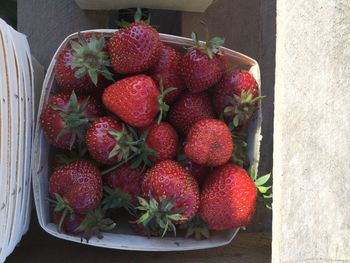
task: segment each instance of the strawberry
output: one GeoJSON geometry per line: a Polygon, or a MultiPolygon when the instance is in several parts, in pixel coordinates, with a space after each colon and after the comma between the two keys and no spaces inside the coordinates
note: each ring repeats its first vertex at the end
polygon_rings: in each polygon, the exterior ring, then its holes
{"type": "Polygon", "coordinates": [[[145,75],[136,75],[134,76],[125,78],[116,82],[105,90],[102,97],[103,103],[106,107],[109,110],[121,118],[125,122],[130,125],[136,127],[143,127],[150,124],[156,116],[159,110],[158,98],[160,94],[157,87],[152,79],[145,75]]]}
{"type": "Polygon", "coordinates": [[[142,191],[144,198],[139,197],[139,206],[135,208],[143,213],[136,222],[138,223],[142,223],[149,228],[153,232],[157,232],[161,228],[163,235],[168,231],[172,231],[176,234],[176,229],[174,224],[179,224],[192,219],[198,208],[199,193],[198,186],[195,180],[181,165],[174,161],[167,160],[158,163],[146,172],[142,185],[142,191]]]}
{"type": "Polygon", "coordinates": [[[86,215],[76,214],[72,214],[69,216],[64,218],[62,223],[60,221],[62,218],[62,213],[55,212],[53,215],[54,222],[58,224],[58,225],[62,224],[62,230],[67,234],[76,236],[81,234],[82,239],[84,238],[88,241],[95,234],[98,238],[102,238],[101,231],[110,231],[114,229],[116,225],[110,218],[106,218],[105,211],[99,208],[89,211],[86,215]]]}
{"type": "Polygon", "coordinates": [[[79,34],[79,41],[71,40],[67,47],[61,50],[57,58],[55,68],[55,77],[59,87],[62,91],[71,93],[73,90],[79,94],[92,94],[101,93],[101,90],[109,83],[108,80],[113,81],[113,75],[107,68],[111,66],[108,53],[106,50],[104,37],[100,35],[93,35],[89,34],[83,35],[79,34]]]}
{"type": "Polygon", "coordinates": [[[231,121],[233,118],[235,127],[246,123],[250,119],[257,108],[257,103],[264,97],[259,95],[259,88],[257,83],[253,76],[247,71],[232,70],[227,72],[218,84],[214,86],[213,101],[214,110],[219,114],[224,114],[226,120],[231,121]]]}
{"type": "Polygon", "coordinates": [[[150,127],[146,141],[147,146],[157,152],[159,156],[152,156],[148,159],[154,163],[169,159],[175,158],[177,148],[178,140],[178,136],[174,128],[170,124],[163,122],[159,124],[155,124],[150,127]]]}
{"type": "Polygon", "coordinates": [[[139,8],[135,15],[135,22],[131,24],[127,24],[126,27],[115,32],[108,42],[108,49],[113,67],[116,72],[122,74],[133,74],[145,71],[151,68],[158,60],[161,47],[161,42],[157,31],[151,26],[142,21],[141,20],[141,11],[139,8]]]}
{"type": "Polygon", "coordinates": [[[206,165],[212,167],[219,166],[224,164],[230,159],[234,146],[232,140],[231,134],[229,129],[225,123],[216,119],[205,119],[197,122],[193,125],[187,135],[185,144],[184,149],[184,153],[195,163],[202,165],[206,165]]]}
{"type": "Polygon", "coordinates": [[[104,175],[104,180],[106,196],[102,202],[105,208],[112,208],[121,207],[130,208],[130,203],[137,203],[137,198],[141,193],[141,185],[143,178],[143,169],[140,167],[135,168],[131,168],[130,164],[126,163],[123,165],[104,175]]]}
{"type": "Polygon", "coordinates": [[[102,106],[94,98],[90,98],[83,96],[76,96],[73,91],[72,94],[60,93],[51,97],[40,116],[40,124],[50,143],[59,148],[64,149],[78,148],[76,147],[85,140],[85,132],[90,122],[98,116],[102,114],[102,106]]]}
{"type": "Polygon", "coordinates": [[[256,208],[257,189],[254,183],[250,178],[245,170],[242,168],[233,164],[226,164],[226,165],[216,168],[213,173],[208,176],[203,186],[200,202],[199,212],[202,218],[211,230],[221,230],[245,226],[250,223],[256,208]]]}
{"type": "Polygon", "coordinates": [[[186,85],[191,92],[199,92],[205,90],[214,85],[220,80],[224,73],[226,65],[225,61],[223,57],[220,53],[220,47],[224,42],[223,38],[216,37],[208,41],[203,44],[199,42],[197,34],[193,32],[192,34],[192,38],[195,42],[195,46],[188,49],[186,53],[182,59],[182,77],[186,85]]]}
{"type": "Polygon", "coordinates": [[[214,114],[209,96],[206,92],[194,93],[187,92],[182,94],[178,101],[171,107],[169,114],[169,122],[175,127],[178,132],[182,134],[186,134],[194,123],[200,120],[210,118],[214,118],[214,114]]]}
{"type": "Polygon", "coordinates": [[[102,117],[95,120],[91,125],[87,131],[86,138],[86,142],[88,150],[90,154],[94,159],[99,161],[104,164],[112,164],[118,162],[122,160],[127,160],[131,152],[137,151],[136,144],[132,135],[126,128],[124,124],[121,125],[115,120],[111,117],[102,117]]]}
{"type": "MultiPolygon", "coordinates": [[[[164,89],[172,87],[177,88],[164,96],[164,101],[168,104],[173,103],[180,94],[185,88],[184,84],[181,77],[181,54],[174,48],[167,45],[162,45],[161,48],[158,62],[154,64],[154,65],[151,69],[151,73],[150,75],[154,80],[157,85],[162,85],[159,83],[162,83],[164,89]]],[[[158,88],[161,89],[161,87],[158,88]]]]}
{"type": "MultiPolygon", "coordinates": [[[[67,234],[72,235],[77,235],[79,234],[76,230],[81,224],[84,220],[85,215],[77,214],[72,214],[68,216],[67,216],[64,218],[62,223],[61,224],[62,231],[67,234]]],[[[55,223],[59,225],[62,217],[62,213],[60,212],[54,212],[53,215],[53,219],[55,223]]]]}
{"type": "MultiPolygon", "coordinates": [[[[67,164],[82,158],[81,154],[74,151],[70,151],[57,149],[52,149],[54,153],[55,153],[51,160],[49,160],[49,165],[51,173],[52,173],[58,168],[63,165],[67,164]]],[[[50,153],[49,156],[51,157],[50,153]]]]}
{"type": "Polygon", "coordinates": [[[209,173],[210,172],[210,168],[206,166],[197,164],[193,162],[184,155],[181,155],[181,159],[180,161],[178,156],[178,160],[183,167],[195,178],[199,186],[201,186],[205,178],[209,173]]]}
{"type": "Polygon", "coordinates": [[[151,237],[152,236],[156,236],[154,237],[160,236],[164,233],[163,232],[159,227],[157,228],[151,229],[151,227],[147,226],[145,226],[142,222],[138,222],[138,218],[142,215],[139,212],[134,215],[132,213],[129,218],[128,222],[133,231],[137,234],[143,236],[151,237]]]}
{"type": "Polygon", "coordinates": [[[102,197],[102,181],[100,173],[97,167],[88,161],[83,160],[79,160],[60,167],[51,175],[49,182],[49,193],[52,198],[55,205],[55,212],[62,212],[62,219],[69,213],[85,214],[99,205],[102,197]]]}

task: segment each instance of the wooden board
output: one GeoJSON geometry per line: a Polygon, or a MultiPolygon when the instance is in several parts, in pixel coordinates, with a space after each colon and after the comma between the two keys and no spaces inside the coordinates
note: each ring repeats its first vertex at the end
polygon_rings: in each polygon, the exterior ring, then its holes
{"type": "Polygon", "coordinates": [[[58,263],[66,262],[73,263],[104,263],[108,262],[129,263],[161,263],[165,262],[170,263],[227,263],[231,262],[238,263],[267,263],[271,261],[271,233],[247,233],[241,232],[230,245],[224,247],[205,250],[184,252],[137,252],[114,250],[105,249],[73,243],[55,238],[43,232],[38,225],[35,223],[31,225],[31,230],[29,234],[23,238],[23,241],[11,256],[7,259],[6,263],[20,263],[18,262],[33,263],[43,262],[58,263]]]}

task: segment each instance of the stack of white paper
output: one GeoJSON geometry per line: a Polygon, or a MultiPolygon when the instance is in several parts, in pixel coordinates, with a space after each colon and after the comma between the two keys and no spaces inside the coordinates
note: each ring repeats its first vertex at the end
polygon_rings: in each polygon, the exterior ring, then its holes
{"type": "Polygon", "coordinates": [[[21,239],[22,235],[27,231],[30,219],[30,192],[31,187],[30,172],[30,154],[32,146],[32,132],[34,127],[33,80],[33,72],[29,47],[25,36],[19,33],[0,19],[0,133],[0,262],[3,262],[12,251],[21,239]]]}

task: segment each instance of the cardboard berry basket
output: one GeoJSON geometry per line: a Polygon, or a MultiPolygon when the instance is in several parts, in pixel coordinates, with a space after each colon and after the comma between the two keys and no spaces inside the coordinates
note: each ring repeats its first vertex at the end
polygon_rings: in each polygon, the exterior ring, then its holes
{"type": "Polygon", "coordinates": [[[31,168],[30,158],[34,128],[34,94],[33,67],[28,44],[24,35],[17,32],[0,19],[0,120],[0,229],[0,262],[3,262],[8,255],[12,252],[17,244],[21,239],[22,235],[27,232],[30,218],[31,168]]]}
{"type": "MultiPolygon", "coordinates": [[[[217,247],[230,243],[240,229],[234,229],[213,233],[210,239],[198,241],[179,237],[171,237],[159,238],[155,237],[149,238],[134,234],[127,224],[122,222],[117,222],[117,227],[114,233],[104,233],[102,240],[95,237],[89,240],[88,245],[116,249],[146,251],[178,251],[193,250],[217,247]]],[[[49,213],[48,188],[48,162],[50,146],[40,126],[38,120],[36,126],[34,144],[32,155],[32,174],[35,203],[40,225],[48,233],[59,238],[69,240],[75,242],[82,242],[80,238],[57,232],[57,226],[51,222],[49,213]]],[[[44,82],[40,101],[38,114],[40,114],[47,102],[51,94],[55,93],[54,86],[54,70],[57,56],[62,49],[68,44],[71,39],[76,39],[79,33],[74,33],[66,38],[59,47],[51,61],[44,82]]],[[[260,129],[261,123],[261,111],[259,109],[250,125],[248,133],[248,157],[253,165],[257,166],[259,159],[260,129]]],[[[260,76],[259,67],[256,61],[244,55],[226,48],[222,48],[222,52],[233,65],[238,68],[248,70],[254,76],[260,87],[260,76]]],[[[160,34],[161,41],[177,48],[182,48],[193,44],[191,39],[176,36],[160,34]]],[[[84,31],[81,33],[94,32],[103,33],[107,36],[111,36],[116,30],[96,30],[84,31]]]]}

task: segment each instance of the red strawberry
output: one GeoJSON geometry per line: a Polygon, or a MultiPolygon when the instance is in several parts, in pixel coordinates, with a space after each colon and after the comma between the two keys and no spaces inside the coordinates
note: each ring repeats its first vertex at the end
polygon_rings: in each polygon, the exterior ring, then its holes
{"type": "Polygon", "coordinates": [[[63,214],[55,212],[53,215],[54,222],[61,226],[62,230],[67,234],[74,235],[80,235],[88,241],[95,234],[98,238],[102,238],[101,231],[110,231],[114,229],[116,225],[110,218],[106,218],[105,211],[98,208],[99,209],[94,209],[90,211],[85,215],[77,214],[72,214],[67,217],[62,217],[63,214]],[[64,219],[61,223],[62,218],[64,219]]]}
{"type": "Polygon", "coordinates": [[[199,92],[207,89],[211,86],[216,84],[220,80],[224,73],[226,64],[222,55],[221,57],[219,46],[225,42],[223,38],[216,37],[208,41],[204,44],[199,42],[198,37],[196,33],[192,33],[192,38],[195,42],[195,47],[189,48],[185,54],[182,59],[182,77],[186,85],[191,92],[199,92]]]}
{"type": "Polygon", "coordinates": [[[147,146],[152,149],[158,153],[158,157],[150,157],[149,160],[154,163],[165,160],[174,158],[176,154],[177,147],[178,141],[178,136],[174,128],[170,124],[163,122],[159,124],[154,124],[149,130],[149,132],[146,141],[147,146]]]}
{"type": "MultiPolygon", "coordinates": [[[[64,233],[71,235],[78,235],[80,234],[76,231],[77,229],[81,224],[84,220],[85,215],[73,214],[69,215],[64,218],[62,223],[61,224],[61,229],[62,229],[64,233]]],[[[59,225],[62,217],[62,213],[60,212],[54,212],[53,215],[53,219],[55,223],[59,225]]]]}
{"type": "Polygon", "coordinates": [[[90,162],[83,160],[79,160],[59,167],[52,175],[49,181],[49,192],[51,197],[55,198],[56,205],[55,212],[59,212],[62,211],[63,213],[72,212],[79,214],[85,214],[90,210],[96,208],[100,203],[102,196],[102,180],[98,168],[90,162]]]}
{"type": "Polygon", "coordinates": [[[184,155],[185,157],[186,158],[181,161],[180,160],[181,165],[189,172],[191,173],[191,174],[196,180],[199,185],[201,185],[203,181],[210,171],[210,168],[206,166],[197,164],[193,162],[184,155]]]}
{"type": "Polygon", "coordinates": [[[185,87],[181,77],[181,55],[178,51],[171,47],[166,45],[162,45],[158,62],[154,64],[154,65],[151,69],[151,76],[154,80],[157,85],[162,82],[164,90],[171,87],[175,87],[176,89],[165,95],[164,100],[167,104],[172,104],[184,89],[185,87]]]}
{"type": "Polygon", "coordinates": [[[182,94],[178,101],[172,106],[169,115],[169,122],[182,134],[186,134],[194,123],[200,120],[210,118],[214,118],[214,113],[212,108],[211,101],[209,95],[205,92],[197,93],[193,93],[187,92],[182,94]]]}
{"type": "Polygon", "coordinates": [[[248,175],[246,171],[242,168],[233,164],[227,164],[214,170],[214,172],[208,176],[203,186],[199,212],[202,218],[211,230],[222,230],[231,228],[235,228],[248,225],[252,218],[255,211],[256,205],[257,190],[255,185],[248,175]]]}
{"type": "Polygon", "coordinates": [[[78,41],[72,40],[58,55],[55,67],[55,77],[61,90],[70,93],[74,90],[77,94],[96,94],[101,92],[109,83],[106,79],[113,81],[113,74],[106,68],[110,66],[109,56],[106,50],[104,37],[99,35],[93,35],[89,34],[87,35],[80,35],[80,40],[78,41]]]}
{"type": "Polygon", "coordinates": [[[136,127],[143,127],[149,125],[157,115],[160,107],[158,102],[159,92],[157,87],[152,79],[145,75],[136,75],[134,76],[125,78],[116,82],[105,90],[102,97],[103,103],[106,107],[109,110],[121,118],[125,122],[130,125],[136,127]]]}
{"type": "Polygon", "coordinates": [[[186,142],[184,148],[184,153],[194,162],[201,165],[206,165],[212,167],[219,166],[225,164],[231,157],[234,145],[233,144],[231,134],[229,129],[225,123],[221,121],[214,119],[205,119],[197,122],[193,125],[187,135],[186,142]]]}
{"type": "Polygon", "coordinates": [[[138,219],[141,215],[140,213],[136,213],[136,215],[130,215],[128,222],[134,232],[139,235],[144,236],[150,237],[153,236],[160,236],[164,233],[163,232],[159,227],[156,227],[153,229],[152,230],[150,226],[146,226],[142,223],[140,223],[139,224],[138,219]]]}
{"type": "Polygon", "coordinates": [[[259,95],[259,88],[257,83],[253,76],[247,71],[243,71],[231,70],[225,74],[221,81],[214,87],[213,100],[213,104],[215,111],[219,114],[224,114],[226,120],[231,121],[233,117],[237,116],[234,125],[235,123],[236,128],[239,124],[245,124],[245,122],[249,120],[257,108],[257,104],[263,97],[259,95]]]}
{"type": "Polygon", "coordinates": [[[140,205],[135,209],[142,211],[144,214],[138,219],[137,223],[142,223],[154,232],[158,229],[162,229],[163,235],[169,230],[176,233],[175,224],[179,224],[192,219],[198,208],[199,193],[198,186],[195,180],[181,165],[174,161],[166,160],[157,164],[146,172],[142,186],[143,196],[147,199],[139,198],[140,205]]]}
{"type": "Polygon", "coordinates": [[[143,178],[143,168],[139,167],[133,169],[127,162],[125,164],[104,175],[104,182],[106,186],[105,189],[107,195],[102,202],[105,208],[109,208],[124,207],[128,208],[130,205],[130,203],[136,203],[138,197],[141,193],[141,185],[143,178]]]}
{"type": "Polygon", "coordinates": [[[76,96],[74,92],[70,95],[64,93],[60,93],[51,97],[41,114],[40,119],[41,126],[50,143],[59,148],[64,149],[69,149],[76,148],[78,144],[83,142],[84,140],[85,133],[90,121],[102,114],[102,106],[93,98],[89,98],[82,96],[76,96]]]}
{"type": "Polygon", "coordinates": [[[151,26],[142,21],[141,20],[141,10],[138,10],[135,14],[135,22],[126,26],[126,27],[115,32],[108,42],[108,47],[113,67],[116,72],[122,74],[134,74],[149,70],[158,59],[161,46],[160,38],[157,31],[151,26]]]}
{"type": "Polygon", "coordinates": [[[126,160],[129,156],[132,151],[136,151],[136,148],[133,146],[134,140],[133,136],[127,131],[124,125],[121,126],[117,121],[110,117],[102,117],[95,120],[91,125],[87,131],[86,140],[88,150],[91,155],[94,159],[99,161],[105,164],[112,164],[122,160],[126,160]]]}

